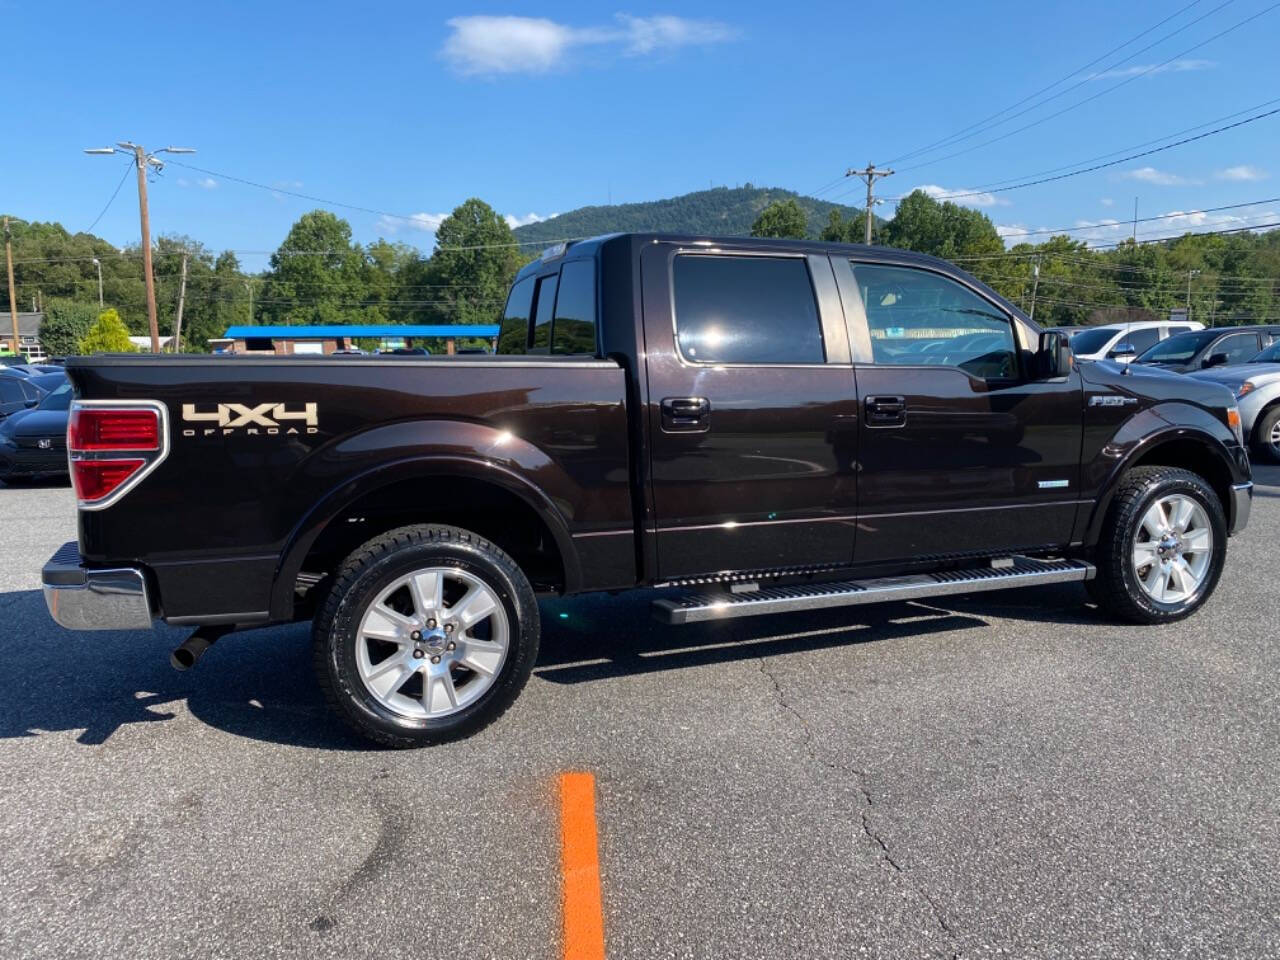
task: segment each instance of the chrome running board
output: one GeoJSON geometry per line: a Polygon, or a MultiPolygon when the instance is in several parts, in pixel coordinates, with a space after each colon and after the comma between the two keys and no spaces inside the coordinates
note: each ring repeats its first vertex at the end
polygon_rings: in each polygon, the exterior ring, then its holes
{"type": "Polygon", "coordinates": [[[702,592],[671,599],[653,601],[652,612],[656,620],[675,625],[704,621],[855,605],[1008,589],[1045,584],[1086,581],[1093,578],[1097,572],[1092,565],[1079,560],[1040,560],[1023,557],[1017,557],[985,567],[892,577],[762,588],[748,592],[702,592]]]}

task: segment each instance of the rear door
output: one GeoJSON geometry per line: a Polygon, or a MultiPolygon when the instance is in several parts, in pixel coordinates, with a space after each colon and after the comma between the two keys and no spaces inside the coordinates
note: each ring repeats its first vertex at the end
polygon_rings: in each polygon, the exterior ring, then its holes
{"type": "Polygon", "coordinates": [[[658,242],[646,245],[641,257],[644,332],[648,387],[647,419],[650,489],[659,576],[665,579],[738,571],[847,565],[852,559],[855,532],[857,405],[843,316],[828,257],[782,248],[775,252],[713,248],[707,245],[658,242]]]}
{"type": "Polygon", "coordinates": [[[914,263],[833,261],[849,322],[863,427],[859,447],[859,523],[855,555],[858,562],[875,563],[984,555],[1068,544],[1077,507],[1083,414],[1081,381],[1077,372],[1049,381],[1030,379],[1024,368],[1032,334],[999,303],[958,278],[914,263]]]}

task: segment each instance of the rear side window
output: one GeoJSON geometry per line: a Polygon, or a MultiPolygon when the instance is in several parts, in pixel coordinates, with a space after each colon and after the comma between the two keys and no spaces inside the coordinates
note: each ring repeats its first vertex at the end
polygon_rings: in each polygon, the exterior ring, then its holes
{"type": "Polygon", "coordinates": [[[805,261],[801,258],[682,255],[675,257],[673,272],[675,321],[678,347],[685,360],[702,363],[771,364],[822,364],[826,358],[815,297],[805,261]]]}
{"type": "Polygon", "coordinates": [[[533,277],[528,277],[514,285],[509,295],[501,324],[497,347],[497,354],[525,354],[528,345],[529,327],[535,281],[533,277]]]}
{"type": "Polygon", "coordinates": [[[566,262],[561,270],[552,336],[552,354],[596,354],[596,311],[594,262],[588,260],[566,262]]]}
{"type": "Polygon", "coordinates": [[[1133,347],[1133,354],[1138,355],[1143,353],[1159,341],[1159,333],[1157,328],[1141,328],[1127,331],[1113,350],[1118,350],[1122,344],[1127,344],[1133,347]]]}
{"type": "Polygon", "coordinates": [[[549,352],[553,313],[558,283],[558,275],[543,276],[539,281],[536,295],[535,316],[530,349],[530,353],[544,354],[549,352]]]}

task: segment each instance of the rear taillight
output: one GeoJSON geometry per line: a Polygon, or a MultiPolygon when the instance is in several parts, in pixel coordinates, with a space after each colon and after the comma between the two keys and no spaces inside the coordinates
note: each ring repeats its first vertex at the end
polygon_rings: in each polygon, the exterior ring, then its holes
{"type": "Polygon", "coordinates": [[[71,474],[80,507],[84,509],[101,509],[116,501],[164,459],[167,452],[167,428],[165,407],[152,401],[75,401],[72,406],[68,423],[67,443],[71,474]]]}

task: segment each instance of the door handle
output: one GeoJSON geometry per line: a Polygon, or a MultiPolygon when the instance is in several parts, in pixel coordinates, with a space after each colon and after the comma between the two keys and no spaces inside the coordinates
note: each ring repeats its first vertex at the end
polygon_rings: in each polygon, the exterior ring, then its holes
{"type": "Polygon", "coordinates": [[[709,429],[710,404],[708,399],[701,397],[664,398],[660,404],[663,429],[672,432],[701,432],[709,429]]]}
{"type": "Polygon", "coordinates": [[[867,397],[864,402],[866,421],[869,426],[903,426],[906,422],[906,406],[905,397],[877,395],[867,397]]]}

